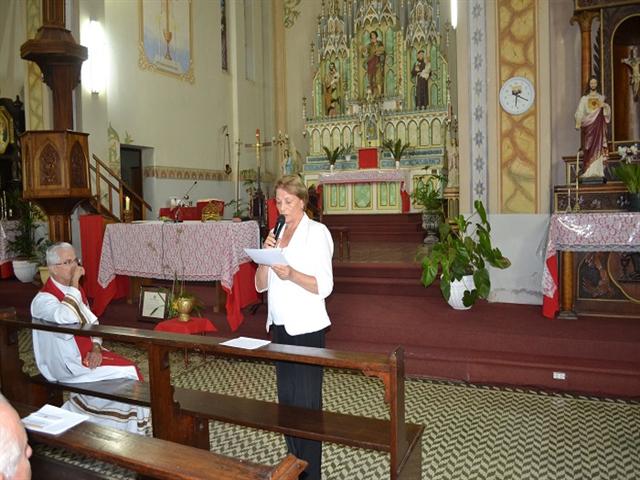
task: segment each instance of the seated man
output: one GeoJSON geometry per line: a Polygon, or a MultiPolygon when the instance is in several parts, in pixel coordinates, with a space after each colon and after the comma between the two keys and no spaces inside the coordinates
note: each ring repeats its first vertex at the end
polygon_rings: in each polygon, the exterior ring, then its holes
{"type": "MultiPolygon", "coordinates": [[[[130,361],[101,347],[101,339],[33,330],[34,355],[38,369],[47,380],[71,383],[88,382],[111,379],[141,379],[137,367],[130,361]]],[[[60,241],[47,249],[46,258],[50,276],[43,288],[34,298],[31,305],[31,314],[35,318],[58,324],[98,324],[97,317],[90,311],[84,292],[79,285],[79,280],[84,274],[84,268],[79,265],[73,246],[60,241]]],[[[149,409],[104,399],[72,393],[63,408],[79,413],[86,414],[96,423],[140,434],[150,434],[149,409]]]]}
{"type": "Polygon", "coordinates": [[[17,413],[4,397],[0,393],[0,480],[27,480],[31,479],[31,470],[29,459],[32,453],[31,448],[27,442],[27,436],[24,428],[17,413]]]}

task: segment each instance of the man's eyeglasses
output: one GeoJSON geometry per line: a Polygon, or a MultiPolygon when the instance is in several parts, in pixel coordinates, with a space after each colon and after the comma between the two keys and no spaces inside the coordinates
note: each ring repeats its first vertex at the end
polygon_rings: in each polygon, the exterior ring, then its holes
{"type": "Polygon", "coordinates": [[[57,263],[53,265],[57,266],[61,266],[63,265],[65,266],[69,266],[74,264],[78,264],[79,266],[79,259],[77,258],[73,258],[75,259],[69,259],[63,262],[57,263]]]}

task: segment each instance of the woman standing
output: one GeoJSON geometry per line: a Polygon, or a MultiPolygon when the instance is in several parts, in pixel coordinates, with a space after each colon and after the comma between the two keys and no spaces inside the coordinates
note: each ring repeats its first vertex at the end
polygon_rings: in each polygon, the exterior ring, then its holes
{"type": "MultiPolygon", "coordinates": [[[[271,327],[273,343],[324,348],[325,342],[325,329],[331,324],[325,306],[325,299],[333,290],[332,258],[333,254],[333,240],[326,226],[308,218],[305,212],[308,195],[307,190],[299,176],[283,176],[275,185],[277,211],[286,218],[284,229],[277,240],[272,230],[263,244],[263,248],[282,248],[289,265],[259,266],[255,281],[258,292],[268,291],[268,307],[267,330],[271,327]]],[[[321,366],[299,364],[288,362],[276,362],[278,398],[280,404],[321,410],[323,370],[321,366]]],[[[317,480],[321,479],[322,442],[290,437],[285,438],[290,453],[308,462],[308,467],[300,478],[317,480]]]]}

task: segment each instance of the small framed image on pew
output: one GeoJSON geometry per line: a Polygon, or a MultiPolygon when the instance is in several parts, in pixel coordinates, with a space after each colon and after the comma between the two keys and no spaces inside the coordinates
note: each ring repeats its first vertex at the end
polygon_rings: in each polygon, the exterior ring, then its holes
{"type": "Polygon", "coordinates": [[[157,323],[165,319],[167,315],[169,306],[168,301],[169,293],[167,289],[159,286],[141,285],[140,290],[138,320],[148,322],[157,323]]]}

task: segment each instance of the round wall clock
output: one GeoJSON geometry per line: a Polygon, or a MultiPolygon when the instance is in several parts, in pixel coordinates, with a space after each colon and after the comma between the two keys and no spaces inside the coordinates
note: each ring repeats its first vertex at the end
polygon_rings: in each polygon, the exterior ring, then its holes
{"type": "Polygon", "coordinates": [[[505,81],[500,90],[499,97],[500,103],[505,112],[514,115],[519,115],[524,113],[530,109],[534,102],[535,96],[534,86],[531,81],[524,77],[511,77],[505,81]]]}

